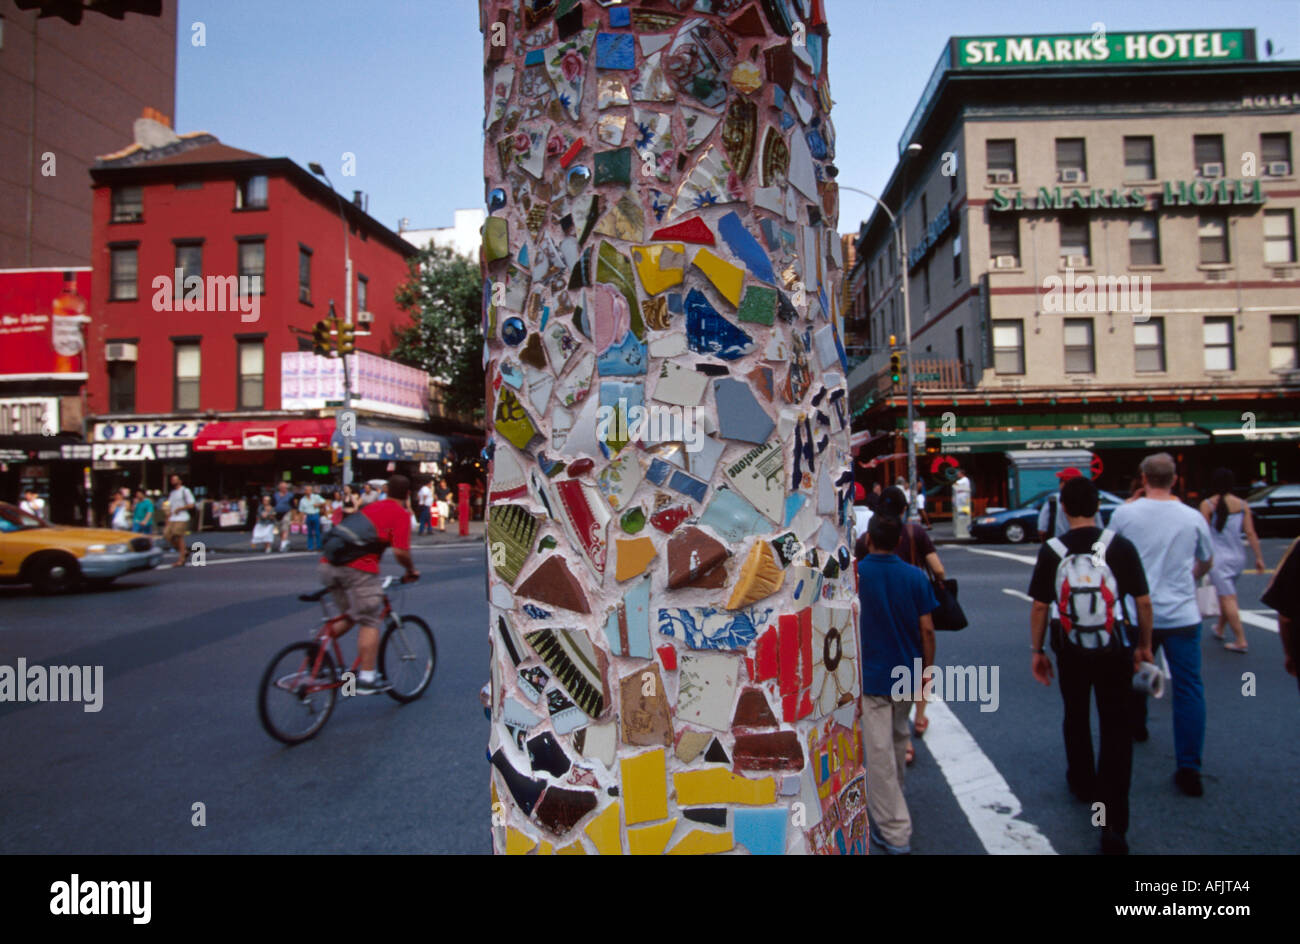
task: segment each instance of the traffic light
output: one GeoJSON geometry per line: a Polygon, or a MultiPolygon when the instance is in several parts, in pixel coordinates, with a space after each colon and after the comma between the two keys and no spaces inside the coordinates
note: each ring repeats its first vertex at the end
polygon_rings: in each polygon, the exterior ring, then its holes
{"type": "Polygon", "coordinates": [[[355,350],[354,336],[355,330],[353,325],[344,323],[338,324],[338,350],[340,355],[352,354],[355,350]]]}
{"type": "Polygon", "coordinates": [[[890,377],[892,386],[898,386],[901,381],[901,365],[902,353],[895,351],[890,354],[890,377]]]}
{"type": "Polygon", "coordinates": [[[312,350],[314,354],[327,357],[332,356],[333,342],[331,336],[331,326],[327,320],[322,320],[315,323],[313,330],[312,350]]]}

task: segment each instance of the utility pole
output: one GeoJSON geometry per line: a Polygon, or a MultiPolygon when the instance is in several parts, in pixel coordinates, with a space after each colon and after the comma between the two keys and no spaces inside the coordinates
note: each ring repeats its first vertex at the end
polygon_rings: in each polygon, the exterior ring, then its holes
{"type": "MultiPolygon", "coordinates": [[[[344,385],[344,398],[342,408],[336,412],[336,427],[343,440],[343,462],[342,485],[347,486],[352,484],[353,439],[355,434],[356,418],[352,410],[351,388],[347,363],[349,351],[345,351],[343,343],[344,329],[338,331],[339,345],[339,355],[342,361],[344,385]]],[[[345,258],[345,304],[344,323],[347,327],[347,336],[351,341],[353,329],[352,292],[352,264],[350,256],[348,225],[341,195],[335,190],[322,165],[312,161],[308,166],[311,172],[324,180],[334,194],[338,204],[343,227],[345,258]]],[[[334,303],[331,298],[330,307],[330,318],[335,320],[334,303]]]]}

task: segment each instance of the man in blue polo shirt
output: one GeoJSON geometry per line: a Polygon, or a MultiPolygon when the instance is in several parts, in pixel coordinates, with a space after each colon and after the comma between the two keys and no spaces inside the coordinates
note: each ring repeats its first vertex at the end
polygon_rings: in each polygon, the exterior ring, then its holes
{"type": "Polygon", "coordinates": [[[918,659],[923,671],[933,665],[935,646],[932,613],[939,605],[926,574],[895,556],[902,526],[898,518],[877,512],[868,523],[868,553],[858,563],[862,665],[862,727],[867,773],[867,800],[871,840],[889,854],[910,854],[911,818],[903,794],[905,757],[910,735],[908,720],[913,700],[919,697],[923,679],[912,677],[918,659]]]}

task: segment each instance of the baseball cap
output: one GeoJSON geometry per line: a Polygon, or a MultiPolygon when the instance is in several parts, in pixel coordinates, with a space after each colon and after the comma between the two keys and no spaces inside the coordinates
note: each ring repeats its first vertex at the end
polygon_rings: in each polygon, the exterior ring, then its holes
{"type": "Polygon", "coordinates": [[[854,498],[855,503],[861,503],[865,501],[866,495],[866,491],[862,483],[855,483],[854,498]]]}
{"type": "Polygon", "coordinates": [[[1080,470],[1074,467],[1067,467],[1056,474],[1058,478],[1064,482],[1076,478],[1082,477],[1080,470]]]}

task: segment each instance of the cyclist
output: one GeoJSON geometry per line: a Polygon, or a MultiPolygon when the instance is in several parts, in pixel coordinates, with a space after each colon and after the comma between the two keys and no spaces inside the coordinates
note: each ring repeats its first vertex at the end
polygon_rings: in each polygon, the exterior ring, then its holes
{"type": "Polygon", "coordinates": [[[328,557],[322,556],[318,569],[322,584],[330,589],[340,612],[331,630],[335,636],[341,636],[356,624],[360,625],[358,644],[360,667],[356,688],[357,694],[373,694],[385,691],[392,686],[376,670],[384,601],[384,594],[379,573],[379,562],[385,548],[392,548],[394,559],[406,569],[405,581],[418,580],[419,572],[414,568],[410,553],[411,513],[408,506],[410,479],[399,474],[391,477],[387,485],[387,499],[373,501],[363,506],[357,513],[366,517],[374,527],[377,537],[376,546],[362,556],[343,564],[331,564],[328,557]]]}

